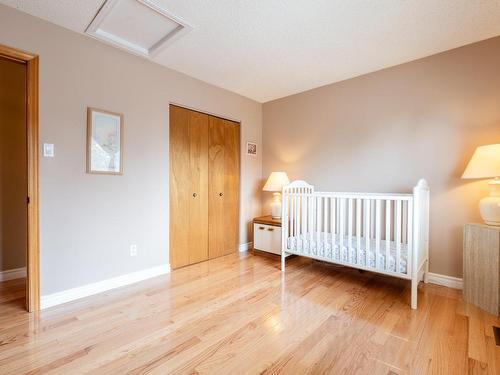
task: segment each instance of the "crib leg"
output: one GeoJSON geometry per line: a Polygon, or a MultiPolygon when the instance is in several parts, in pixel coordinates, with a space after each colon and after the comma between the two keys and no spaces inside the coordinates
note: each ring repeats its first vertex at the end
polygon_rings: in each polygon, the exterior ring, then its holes
{"type": "Polygon", "coordinates": [[[427,259],[426,261],[424,274],[423,278],[423,282],[427,284],[428,282],[429,266],[429,260],[427,259]]]}
{"type": "Polygon", "coordinates": [[[413,277],[411,281],[411,308],[413,309],[417,309],[417,298],[418,286],[419,280],[418,282],[418,277],[413,277]]]}
{"type": "Polygon", "coordinates": [[[285,254],[282,254],[281,257],[281,271],[284,272],[285,272],[285,254]]]}

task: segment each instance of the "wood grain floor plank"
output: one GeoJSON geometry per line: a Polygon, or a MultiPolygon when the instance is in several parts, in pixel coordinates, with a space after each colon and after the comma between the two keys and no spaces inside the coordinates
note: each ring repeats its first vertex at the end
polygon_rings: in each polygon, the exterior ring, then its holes
{"type": "MultiPolygon", "coordinates": [[[[124,352],[144,345],[148,345],[158,340],[165,340],[173,332],[179,332],[178,327],[189,326],[195,327],[200,331],[200,321],[193,321],[193,319],[203,318],[208,314],[213,315],[217,315],[219,310],[223,308],[230,311],[225,311],[226,316],[231,313],[230,307],[234,304],[242,306],[242,299],[252,298],[251,292],[268,294],[273,291],[273,285],[278,288],[279,284],[279,280],[274,277],[274,280],[267,280],[264,278],[257,278],[258,282],[255,283],[253,288],[248,285],[237,293],[221,294],[218,299],[213,300],[213,303],[194,307],[190,314],[183,314],[178,317],[171,318],[171,324],[167,327],[160,329],[149,335],[145,335],[141,340],[133,341],[129,343],[125,341],[124,345],[106,351],[106,356],[102,356],[106,362],[111,357],[119,356],[124,352]]],[[[236,317],[245,317],[244,322],[248,317],[239,312],[233,312],[236,317]]],[[[182,355],[178,355],[174,360],[179,361],[182,355]]],[[[227,320],[220,319],[219,324],[227,320]]],[[[73,367],[78,367],[79,364],[72,364],[73,367]]],[[[93,360],[91,363],[97,363],[102,364],[93,360]]],[[[247,303],[253,303],[251,299],[247,303]]],[[[227,335],[226,331],[221,335],[227,335]]],[[[205,331],[204,337],[208,336],[205,331]]],[[[89,366],[83,366],[84,369],[89,366]]]]}
{"type": "Polygon", "coordinates": [[[283,275],[279,269],[279,258],[248,254],[231,255],[176,270],[167,275],[31,314],[24,312],[24,279],[0,283],[0,374],[239,374],[433,374],[500,373],[500,351],[494,340],[492,325],[499,325],[499,319],[463,302],[459,291],[428,284],[419,286],[419,308],[415,311],[409,308],[409,284],[404,281],[297,257],[287,260],[287,272],[283,275]]]}

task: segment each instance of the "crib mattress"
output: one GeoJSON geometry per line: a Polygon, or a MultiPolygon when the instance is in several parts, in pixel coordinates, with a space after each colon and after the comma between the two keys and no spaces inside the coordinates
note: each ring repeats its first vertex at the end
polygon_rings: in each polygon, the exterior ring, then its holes
{"type": "Polygon", "coordinates": [[[368,257],[366,255],[366,250],[367,246],[365,237],[361,237],[360,249],[359,253],[360,263],[357,259],[358,255],[358,244],[357,237],[351,237],[351,242],[349,247],[348,236],[343,236],[343,245],[341,249],[341,238],[337,234],[333,240],[331,233],[315,233],[311,236],[307,233],[296,236],[289,237],[287,240],[287,246],[288,250],[306,254],[322,256],[333,260],[338,260],[355,265],[359,264],[363,266],[369,267],[384,271],[389,271],[407,274],[407,260],[408,248],[407,244],[401,244],[400,255],[399,270],[396,270],[397,264],[396,260],[397,256],[397,244],[393,241],[389,241],[390,252],[389,253],[389,267],[386,269],[385,255],[387,243],[384,239],[380,241],[379,261],[376,265],[376,243],[375,239],[369,239],[369,246],[368,257]],[[368,265],[366,264],[368,258],[368,265]]]}

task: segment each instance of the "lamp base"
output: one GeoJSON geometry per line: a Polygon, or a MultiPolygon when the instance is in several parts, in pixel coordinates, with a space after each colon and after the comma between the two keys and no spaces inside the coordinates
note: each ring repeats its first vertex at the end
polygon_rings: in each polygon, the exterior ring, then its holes
{"type": "Polygon", "coordinates": [[[271,203],[271,214],[273,219],[281,219],[282,204],[281,197],[281,193],[277,192],[273,192],[273,199],[271,203]]]}
{"type": "Polygon", "coordinates": [[[489,182],[490,188],[490,195],[480,200],[479,204],[480,208],[480,213],[482,218],[487,225],[500,226],[500,178],[496,178],[489,182]]]}

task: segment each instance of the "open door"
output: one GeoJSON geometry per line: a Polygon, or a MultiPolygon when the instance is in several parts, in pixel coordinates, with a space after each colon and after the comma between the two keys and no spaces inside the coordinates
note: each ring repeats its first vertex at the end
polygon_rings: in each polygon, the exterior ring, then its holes
{"type": "Polygon", "coordinates": [[[29,53],[6,46],[0,45],[0,56],[4,58],[14,60],[21,63],[26,64],[26,129],[27,151],[27,194],[27,255],[26,264],[27,268],[26,297],[26,309],[31,312],[39,310],[40,306],[39,275],[39,216],[38,193],[38,74],[39,70],[38,65],[38,56],[33,54],[29,53]]]}

